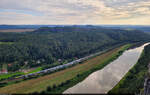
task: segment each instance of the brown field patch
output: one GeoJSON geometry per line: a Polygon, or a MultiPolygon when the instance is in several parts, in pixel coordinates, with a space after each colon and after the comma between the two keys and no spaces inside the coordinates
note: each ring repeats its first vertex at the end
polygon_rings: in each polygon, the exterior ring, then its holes
{"type": "Polygon", "coordinates": [[[36,29],[0,29],[0,32],[31,32],[35,30],[36,29]]]}

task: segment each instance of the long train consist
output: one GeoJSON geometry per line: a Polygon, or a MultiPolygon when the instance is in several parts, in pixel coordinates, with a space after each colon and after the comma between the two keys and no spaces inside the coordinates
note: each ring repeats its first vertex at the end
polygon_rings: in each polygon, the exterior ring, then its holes
{"type": "Polygon", "coordinates": [[[118,45],[117,45],[111,48],[109,48],[107,49],[94,54],[92,54],[88,56],[75,60],[66,64],[61,65],[54,67],[39,71],[39,72],[32,73],[25,75],[18,76],[17,79],[19,78],[20,80],[20,78],[23,79],[28,78],[41,74],[45,74],[53,72],[57,70],[63,69],[70,66],[74,65],[80,62],[82,62],[88,59],[101,54],[112,49],[122,45],[122,44],[118,45]]]}
{"type": "Polygon", "coordinates": [[[74,65],[78,63],[86,60],[90,58],[100,54],[106,51],[107,50],[99,52],[98,53],[92,54],[83,58],[78,59],[73,61],[66,64],[61,65],[54,67],[43,70],[42,70],[38,72],[32,73],[25,75],[20,76],[17,78],[27,78],[38,75],[39,74],[43,74],[53,72],[57,70],[63,69],[70,66],[74,65]]]}

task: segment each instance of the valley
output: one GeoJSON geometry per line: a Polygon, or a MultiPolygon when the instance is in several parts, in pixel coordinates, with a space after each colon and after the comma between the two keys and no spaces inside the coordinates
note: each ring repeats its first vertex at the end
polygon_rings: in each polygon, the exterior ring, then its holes
{"type": "Polygon", "coordinates": [[[69,88],[81,82],[93,73],[106,67],[110,64],[120,56],[128,49],[138,47],[141,43],[141,45],[150,41],[150,35],[144,32],[137,30],[133,30],[111,29],[105,28],[92,26],[82,27],[67,26],[65,27],[42,27],[33,31],[29,32],[0,32],[0,66],[2,74],[0,76],[0,93],[50,93],[62,93],[69,88]],[[32,86],[29,85],[32,83],[32,86]]]}

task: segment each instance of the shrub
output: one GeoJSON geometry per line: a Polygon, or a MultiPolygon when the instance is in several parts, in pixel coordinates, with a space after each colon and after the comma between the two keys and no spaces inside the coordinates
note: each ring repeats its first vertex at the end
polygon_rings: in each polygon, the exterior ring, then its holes
{"type": "Polygon", "coordinates": [[[48,86],[47,89],[47,91],[51,91],[52,90],[51,86],[48,86]]]}

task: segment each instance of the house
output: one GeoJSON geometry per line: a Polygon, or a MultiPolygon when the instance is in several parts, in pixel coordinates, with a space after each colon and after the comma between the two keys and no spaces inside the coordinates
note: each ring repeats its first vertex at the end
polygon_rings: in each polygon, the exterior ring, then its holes
{"type": "Polygon", "coordinates": [[[27,65],[28,63],[28,61],[25,61],[24,64],[27,65]]]}
{"type": "Polygon", "coordinates": [[[61,62],[63,60],[59,59],[58,58],[58,62],[61,62]]]}
{"type": "Polygon", "coordinates": [[[75,57],[76,60],[79,58],[75,57]]]}
{"type": "Polygon", "coordinates": [[[42,62],[39,60],[38,59],[37,64],[40,64],[42,62]]]}
{"type": "Polygon", "coordinates": [[[12,66],[12,64],[8,64],[8,67],[12,66]]]}

